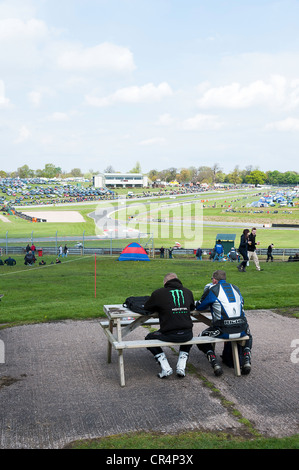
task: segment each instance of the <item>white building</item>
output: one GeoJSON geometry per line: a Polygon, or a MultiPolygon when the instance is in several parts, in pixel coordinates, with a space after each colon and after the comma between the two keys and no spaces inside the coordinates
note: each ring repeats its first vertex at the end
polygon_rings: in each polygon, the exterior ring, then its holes
{"type": "Polygon", "coordinates": [[[103,173],[93,177],[93,186],[98,187],[122,188],[131,187],[148,187],[148,177],[138,173],[103,173]]]}

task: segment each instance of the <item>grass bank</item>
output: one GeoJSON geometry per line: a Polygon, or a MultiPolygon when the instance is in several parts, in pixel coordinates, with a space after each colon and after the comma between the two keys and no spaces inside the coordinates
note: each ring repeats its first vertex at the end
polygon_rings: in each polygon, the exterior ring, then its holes
{"type": "Polygon", "coordinates": [[[46,266],[24,266],[24,256],[16,256],[17,266],[0,266],[1,293],[5,294],[0,306],[0,324],[15,325],[25,323],[72,319],[76,320],[101,317],[104,304],[123,303],[128,295],[147,295],[162,285],[162,279],[167,272],[174,271],[186,286],[192,290],[196,299],[200,298],[204,287],[210,280],[212,272],[216,269],[225,269],[229,281],[239,286],[245,300],[245,309],[280,309],[291,308],[298,315],[299,300],[298,281],[298,263],[262,263],[263,271],[257,272],[252,264],[245,273],[238,273],[235,263],[224,263],[192,260],[158,259],[147,262],[120,262],[115,258],[96,257],[90,256],[81,257],[71,256],[62,259],[62,264],[49,264],[55,260],[54,256],[45,256],[46,266]]]}

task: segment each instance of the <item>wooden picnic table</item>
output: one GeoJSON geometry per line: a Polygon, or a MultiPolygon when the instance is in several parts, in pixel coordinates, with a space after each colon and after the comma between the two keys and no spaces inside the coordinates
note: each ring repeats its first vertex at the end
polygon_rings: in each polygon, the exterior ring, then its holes
{"type": "MultiPolygon", "coordinates": [[[[121,386],[125,386],[124,361],[123,353],[124,349],[140,348],[144,348],[159,346],[163,347],[168,346],[179,346],[183,344],[187,345],[224,342],[231,341],[232,347],[235,375],[240,376],[241,374],[238,351],[237,343],[248,339],[248,337],[236,338],[231,339],[215,338],[207,336],[195,336],[189,341],[182,343],[176,343],[157,340],[124,340],[124,338],[138,327],[144,325],[159,325],[158,313],[154,313],[150,315],[144,315],[133,312],[119,303],[112,305],[104,305],[103,309],[108,320],[99,322],[108,340],[107,347],[107,362],[111,364],[112,352],[112,346],[118,353],[119,369],[121,386]]],[[[208,326],[211,326],[211,315],[205,312],[193,311],[191,315],[193,323],[203,323],[208,326]]]]}

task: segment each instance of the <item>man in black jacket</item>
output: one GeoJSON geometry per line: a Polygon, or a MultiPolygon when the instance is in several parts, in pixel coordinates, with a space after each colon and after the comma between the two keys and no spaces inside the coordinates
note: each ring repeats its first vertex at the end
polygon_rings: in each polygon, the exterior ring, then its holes
{"type": "MultiPolygon", "coordinates": [[[[183,286],[175,273],[170,273],[165,276],[163,282],[165,286],[154,291],[144,306],[147,311],[154,312],[158,312],[159,316],[160,329],[147,335],[144,340],[149,340],[158,339],[162,341],[168,341],[180,343],[190,340],[193,336],[192,329],[193,325],[190,312],[195,309],[194,297],[191,291],[183,286]]],[[[161,347],[149,347],[149,349],[161,366],[162,370],[157,376],[163,378],[171,375],[173,371],[169,364],[165,354],[161,347]]],[[[176,368],[177,375],[180,377],[185,377],[185,369],[191,347],[190,345],[182,345],[180,348],[179,357],[176,368]]]]}

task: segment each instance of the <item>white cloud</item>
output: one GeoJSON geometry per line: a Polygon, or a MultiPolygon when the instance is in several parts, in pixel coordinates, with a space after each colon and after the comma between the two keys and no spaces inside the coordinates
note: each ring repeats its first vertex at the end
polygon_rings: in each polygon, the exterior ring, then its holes
{"type": "Polygon", "coordinates": [[[286,118],[286,119],[275,122],[270,123],[265,126],[266,130],[288,131],[299,131],[299,119],[293,118],[286,118]]]}
{"type": "Polygon", "coordinates": [[[242,86],[239,82],[235,82],[229,85],[212,88],[208,89],[198,101],[199,108],[210,108],[217,107],[237,109],[246,108],[263,104],[272,105],[284,105],[287,101],[287,82],[284,77],[275,75],[271,77],[269,81],[257,80],[246,86],[242,86]]]}
{"type": "Polygon", "coordinates": [[[63,51],[58,54],[57,62],[59,67],[66,70],[79,70],[79,71],[100,69],[101,70],[108,70],[118,72],[130,72],[134,70],[135,66],[132,53],[128,48],[105,42],[93,47],[85,48],[81,45],[73,45],[65,46],[63,51]]]}
{"type": "Polygon", "coordinates": [[[0,81],[0,107],[5,107],[9,105],[10,104],[10,100],[5,96],[5,85],[3,81],[1,79],[0,81]]]}
{"type": "Polygon", "coordinates": [[[17,138],[15,142],[17,143],[21,143],[27,140],[28,140],[31,135],[31,133],[27,126],[23,125],[19,130],[19,133],[17,138]]]}
{"type": "Polygon", "coordinates": [[[156,125],[161,126],[168,126],[172,125],[175,121],[175,119],[168,113],[166,113],[160,116],[159,117],[157,122],[156,125]]]}
{"type": "Polygon", "coordinates": [[[139,142],[139,145],[144,146],[148,146],[160,144],[163,144],[167,141],[163,138],[155,137],[157,138],[153,138],[145,140],[139,142]]]}
{"type": "Polygon", "coordinates": [[[60,112],[55,112],[53,113],[47,117],[47,120],[52,121],[66,121],[70,118],[69,117],[66,113],[60,112]]]}
{"type": "Polygon", "coordinates": [[[116,103],[149,103],[155,101],[159,101],[165,97],[170,96],[173,94],[171,87],[165,81],[157,86],[155,86],[151,83],[139,87],[135,86],[123,88],[118,90],[113,94],[103,98],[98,98],[94,96],[90,95],[86,95],[85,100],[88,105],[101,107],[108,106],[112,105],[116,103]]]}
{"type": "Polygon", "coordinates": [[[205,114],[198,114],[193,117],[185,120],[181,123],[181,128],[184,130],[192,131],[197,130],[215,130],[219,129],[223,127],[224,123],[218,120],[218,116],[205,114]]]}
{"type": "Polygon", "coordinates": [[[29,101],[33,106],[37,108],[38,107],[42,104],[42,100],[46,97],[48,97],[53,98],[55,95],[55,91],[52,89],[48,87],[40,87],[39,89],[33,90],[27,94],[29,101]]]}
{"type": "Polygon", "coordinates": [[[48,29],[46,25],[43,21],[35,19],[34,18],[27,21],[22,20],[17,18],[8,18],[6,19],[0,20],[0,41],[21,40],[39,40],[46,37],[48,33],[48,29]]]}

